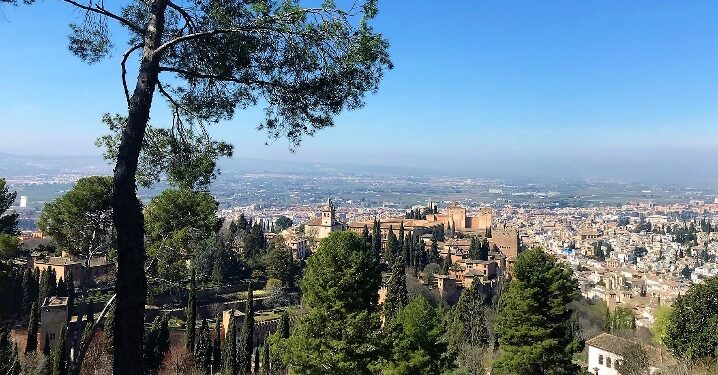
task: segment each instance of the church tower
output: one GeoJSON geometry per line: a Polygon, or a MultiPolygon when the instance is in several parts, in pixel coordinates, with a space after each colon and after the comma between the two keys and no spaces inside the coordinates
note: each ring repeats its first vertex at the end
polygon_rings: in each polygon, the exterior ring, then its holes
{"type": "Polygon", "coordinates": [[[336,221],[335,216],[335,208],[331,199],[328,199],[327,204],[322,207],[322,217],[321,215],[322,220],[321,225],[324,226],[329,226],[329,227],[333,226],[336,221]]]}

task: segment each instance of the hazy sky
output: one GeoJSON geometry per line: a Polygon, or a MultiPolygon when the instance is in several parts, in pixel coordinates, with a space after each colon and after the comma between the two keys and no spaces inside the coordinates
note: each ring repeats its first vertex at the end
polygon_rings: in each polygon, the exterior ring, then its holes
{"type": "MultiPolygon", "coordinates": [[[[237,156],[315,161],[324,160],[393,165],[422,165],[497,174],[543,174],[714,182],[718,176],[718,1],[476,1],[382,0],[375,27],[389,38],[395,69],[387,73],[379,93],[368,97],[365,109],[340,116],[335,127],[306,140],[296,154],[289,153],[286,140],[265,147],[266,135],[255,130],[262,112],[255,110],[240,112],[232,122],[215,127],[212,134],[235,144],[237,156]]],[[[25,154],[97,154],[93,140],[105,130],[99,122],[102,113],[124,111],[117,53],[108,61],[89,67],[71,55],[66,48],[67,23],[82,14],[56,0],[46,0],[31,7],[4,7],[0,28],[0,120],[0,151],[25,154]]],[[[153,112],[155,123],[168,119],[166,105],[157,100],[153,112]]]]}

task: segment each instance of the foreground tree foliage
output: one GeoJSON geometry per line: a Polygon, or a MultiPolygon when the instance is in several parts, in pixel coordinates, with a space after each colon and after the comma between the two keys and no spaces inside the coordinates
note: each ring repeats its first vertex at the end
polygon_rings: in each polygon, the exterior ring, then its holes
{"type": "Polygon", "coordinates": [[[5,178],[0,178],[0,260],[6,260],[15,256],[20,248],[20,242],[17,237],[18,231],[18,214],[15,212],[9,212],[8,210],[13,204],[17,194],[16,192],[10,192],[6,185],[5,178]]]}
{"type": "Polygon", "coordinates": [[[149,244],[148,253],[152,256],[157,258],[157,270],[160,277],[170,280],[177,281],[184,279],[189,275],[185,260],[193,258],[195,248],[204,244],[205,240],[219,231],[221,224],[220,220],[216,215],[218,204],[212,195],[206,192],[196,191],[184,188],[178,189],[168,189],[152,199],[144,211],[145,223],[145,228],[149,244]]]}
{"type": "Polygon", "coordinates": [[[578,338],[575,325],[571,318],[572,312],[567,305],[579,296],[577,283],[570,269],[539,249],[533,249],[520,254],[517,258],[514,270],[514,278],[502,294],[499,301],[497,321],[497,330],[502,353],[493,365],[492,373],[512,375],[551,374],[577,374],[579,370],[578,365],[572,363],[572,355],[583,348],[583,342],[578,338]]]}
{"type": "MultiPolygon", "coordinates": [[[[113,124],[115,133],[103,144],[109,147],[106,155],[115,161],[112,204],[113,221],[117,236],[118,264],[116,292],[117,313],[114,330],[114,373],[138,374],[143,372],[142,349],[137,343],[142,341],[146,292],[144,226],[141,204],[136,195],[138,176],[143,183],[141,165],[161,170],[186,187],[199,187],[213,178],[216,157],[231,154],[228,145],[211,140],[204,126],[233,118],[236,109],[260,104],[264,106],[265,119],[258,126],[273,138],[285,137],[296,147],[303,137],[334,124],[333,118],[343,111],[361,108],[365,93],[376,91],[385,70],[391,67],[386,40],[368,24],[377,14],[376,0],[365,0],[344,11],[331,0],[314,7],[303,7],[299,1],[260,0],[199,1],[163,0],[108,2],[93,0],[63,0],[69,5],[86,13],[81,24],[70,24],[69,50],[87,63],[95,63],[111,55],[116,41],[110,34],[110,21],[122,27],[128,47],[120,59],[121,75],[128,108],[127,116],[106,116],[105,122],[113,124]],[[165,131],[153,131],[148,122],[156,92],[166,100],[173,112],[172,125],[165,131]],[[139,61],[134,90],[128,86],[126,63],[134,56],[139,61]]],[[[18,3],[14,0],[1,0],[6,3],[18,3]]]]}
{"type": "Polygon", "coordinates": [[[446,355],[447,345],[442,338],[444,334],[444,314],[441,307],[434,307],[422,296],[418,296],[399,309],[395,318],[390,324],[391,354],[381,373],[389,375],[432,374],[440,374],[451,365],[446,355]]]}
{"type": "Polygon", "coordinates": [[[677,297],[673,304],[667,328],[663,337],[663,342],[673,353],[677,357],[692,362],[704,359],[715,359],[718,355],[718,277],[712,277],[703,283],[692,286],[685,295],[677,297]]]}
{"type": "Polygon", "coordinates": [[[288,339],[275,341],[271,351],[281,356],[283,363],[289,366],[292,374],[374,374],[372,367],[380,353],[376,335],[380,327],[378,304],[378,292],[381,282],[378,260],[368,244],[359,236],[350,232],[334,232],[320,242],[317,253],[308,259],[308,265],[301,283],[307,313],[302,317],[288,339]]]}

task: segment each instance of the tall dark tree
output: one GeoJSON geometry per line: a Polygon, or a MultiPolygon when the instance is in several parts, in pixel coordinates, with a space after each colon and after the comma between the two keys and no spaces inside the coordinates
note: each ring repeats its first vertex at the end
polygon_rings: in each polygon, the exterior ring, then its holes
{"type": "Polygon", "coordinates": [[[214,340],[213,338],[212,351],[211,368],[210,373],[213,374],[217,373],[222,367],[222,346],[220,338],[220,320],[218,316],[217,320],[217,324],[215,325],[214,340]]]}
{"type": "Polygon", "coordinates": [[[212,362],[212,344],[211,335],[207,321],[203,319],[198,332],[196,348],[194,352],[194,357],[195,363],[205,371],[205,373],[210,373],[212,362]]]}
{"type": "Polygon", "coordinates": [[[270,375],[271,373],[271,364],[270,351],[270,347],[269,343],[265,343],[263,346],[263,354],[262,359],[261,372],[259,372],[263,375],[270,375]]]}
{"type": "Polygon", "coordinates": [[[459,351],[462,345],[467,345],[485,348],[489,346],[490,340],[490,336],[486,319],[486,304],[488,300],[487,296],[481,291],[481,283],[475,281],[470,287],[463,290],[457,303],[452,309],[449,318],[450,325],[453,332],[449,343],[453,351],[459,351]]]}
{"type": "Polygon", "coordinates": [[[0,325],[0,374],[19,375],[20,373],[20,366],[18,358],[17,344],[13,344],[10,333],[4,325],[0,325]]]}
{"type": "Polygon", "coordinates": [[[382,253],[381,246],[382,239],[381,234],[381,224],[379,220],[375,218],[374,222],[372,236],[372,251],[376,256],[378,261],[382,253]]]}
{"type": "Polygon", "coordinates": [[[65,282],[61,276],[57,284],[57,286],[56,295],[59,297],[66,297],[67,295],[67,290],[65,282]]]}
{"type": "Polygon", "coordinates": [[[39,315],[38,307],[36,302],[34,302],[31,307],[30,312],[30,317],[28,323],[27,341],[25,349],[25,353],[34,352],[37,350],[38,344],[38,340],[39,318],[38,313],[39,315]]]}
{"type": "Polygon", "coordinates": [[[564,264],[558,262],[540,249],[533,249],[519,255],[516,260],[514,271],[514,277],[500,297],[497,316],[497,330],[502,353],[493,365],[492,373],[518,375],[525,375],[541,373],[558,374],[578,374],[579,368],[572,360],[573,355],[582,349],[583,343],[577,335],[572,318],[572,311],[568,305],[579,296],[578,283],[573,276],[573,272],[564,264]]]}
{"type": "Polygon", "coordinates": [[[394,260],[398,254],[400,249],[399,244],[394,233],[392,226],[390,225],[384,250],[384,261],[389,265],[393,264],[394,260]]]}
{"type": "Polygon", "coordinates": [[[235,375],[238,373],[237,348],[237,339],[234,315],[235,317],[235,311],[231,309],[229,322],[225,332],[225,338],[222,350],[222,375],[235,375]]]}
{"type": "Polygon", "coordinates": [[[253,293],[251,282],[248,287],[247,297],[245,309],[245,317],[242,325],[240,341],[239,345],[240,351],[238,358],[240,370],[245,374],[251,374],[252,358],[252,354],[254,346],[254,340],[253,342],[255,320],[254,316],[253,293]]]}
{"type": "Polygon", "coordinates": [[[43,269],[40,275],[39,287],[38,294],[38,303],[41,307],[46,297],[51,296],[51,288],[49,279],[50,275],[47,269],[43,269]]]}
{"type": "Polygon", "coordinates": [[[23,297],[23,313],[31,312],[31,306],[38,302],[38,297],[39,287],[31,269],[27,267],[23,273],[22,285],[23,297]]]}
{"type": "Polygon", "coordinates": [[[386,320],[390,320],[394,318],[400,309],[408,303],[408,293],[406,283],[405,265],[402,257],[400,255],[393,263],[391,275],[388,282],[386,297],[384,303],[384,315],[386,320]]]}
{"type": "Polygon", "coordinates": [[[137,181],[156,181],[157,173],[138,173],[138,165],[150,165],[167,171],[169,179],[192,185],[205,185],[215,176],[216,156],[231,154],[227,145],[203,138],[203,125],[233,118],[236,109],[261,103],[265,105],[266,120],[259,126],[275,138],[287,136],[294,145],[299,144],[302,136],[333,125],[333,117],[342,111],[361,108],[364,94],[377,89],[384,70],[392,66],[387,54],[388,44],[368,23],[377,13],[376,0],[369,0],[348,12],[336,8],[333,2],[324,2],[318,8],[303,8],[292,2],[276,1],[247,2],[238,0],[221,2],[206,0],[178,3],[166,0],[132,1],[117,5],[119,9],[108,9],[103,2],[91,0],[87,3],[66,0],[67,3],[88,13],[83,24],[71,26],[70,51],[88,63],[93,63],[109,56],[113,46],[108,23],[115,22],[127,31],[130,49],[122,56],[122,80],[128,107],[127,116],[115,124],[116,135],[107,155],[116,161],[113,180],[113,220],[117,235],[118,258],[114,369],[115,373],[137,374],[142,372],[141,349],[138,344],[142,339],[146,285],[142,206],[136,196],[137,181]],[[167,99],[173,114],[172,129],[162,132],[148,126],[155,91],[167,99]],[[132,56],[140,56],[134,90],[130,90],[126,78],[126,62],[132,56]],[[153,135],[167,142],[156,142],[153,135]]]}
{"type": "Polygon", "coordinates": [[[163,359],[170,347],[168,320],[166,316],[157,316],[147,332],[145,332],[143,343],[143,353],[145,365],[145,374],[157,374],[161,365],[163,359]]]}
{"type": "Polygon", "coordinates": [[[371,236],[369,232],[368,227],[367,225],[364,225],[364,227],[362,231],[362,237],[367,243],[371,243],[371,236]]]}
{"type": "Polygon", "coordinates": [[[4,235],[13,236],[18,234],[17,226],[18,224],[18,213],[14,212],[8,212],[9,209],[13,204],[17,196],[17,192],[10,192],[6,184],[6,180],[0,177],[0,235],[4,235]]]}
{"type": "Polygon", "coordinates": [[[52,350],[50,362],[51,375],[67,375],[68,367],[68,361],[66,349],[66,340],[67,330],[65,326],[63,326],[60,332],[55,346],[52,350]]]}
{"type": "Polygon", "coordinates": [[[259,373],[260,375],[260,356],[259,347],[256,347],[254,350],[254,360],[253,373],[258,375],[259,373]]]}
{"type": "Polygon", "coordinates": [[[197,303],[196,292],[196,287],[195,272],[192,268],[191,274],[189,292],[186,313],[187,318],[185,344],[188,353],[194,353],[195,349],[195,328],[197,316],[196,303],[197,303]]]}
{"type": "Polygon", "coordinates": [[[285,310],[280,316],[280,320],[279,325],[278,332],[281,338],[285,339],[289,337],[290,333],[290,327],[289,316],[287,312],[285,310]]]}

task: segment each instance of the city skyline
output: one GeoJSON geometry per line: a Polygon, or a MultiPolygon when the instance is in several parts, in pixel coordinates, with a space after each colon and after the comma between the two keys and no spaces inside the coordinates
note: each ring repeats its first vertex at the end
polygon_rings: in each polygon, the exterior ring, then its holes
{"type": "MultiPolygon", "coordinates": [[[[560,2],[539,6],[529,3],[502,4],[490,3],[441,8],[428,2],[384,2],[375,26],[391,41],[390,52],[396,68],[388,72],[377,94],[367,96],[367,107],[339,116],[336,127],[320,131],[292,154],[282,138],[265,147],[266,134],[254,130],[262,115],[258,108],[240,111],[232,122],[212,127],[211,134],[235,144],[237,156],[274,160],[331,161],[390,166],[416,166],[434,169],[463,170],[472,174],[573,177],[622,178],[675,183],[690,181],[703,184],[716,184],[711,161],[716,158],[718,108],[714,93],[718,80],[714,67],[718,53],[709,47],[715,44],[718,27],[712,21],[718,13],[718,6],[707,1],[687,4],[560,2]]],[[[13,154],[98,155],[93,140],[106,131],[99,121],[103,112],[124,112],[117,61],[102,62],[88,68],[66,50],[67,20],[82,15],[61,3],[46,2],[29,9],[22,7],[4,7],[0,27],[0,46],[13,52],[0,62],[0,70],[13,73],[0,80],[0,122],[8,136],[0,140],[0,149],[13,154]],[[35,32],[27,34],[29,24],[36,25],[35,32]],[[38,25],[36,19],[44,14],[46,21],[38,25]]],[[[157,102],[152,111],[158,124],[169,119],[165,103],[157,102]]],[[[125,47],[119,42],[113,55],[121,54],[125,47]]]]}

